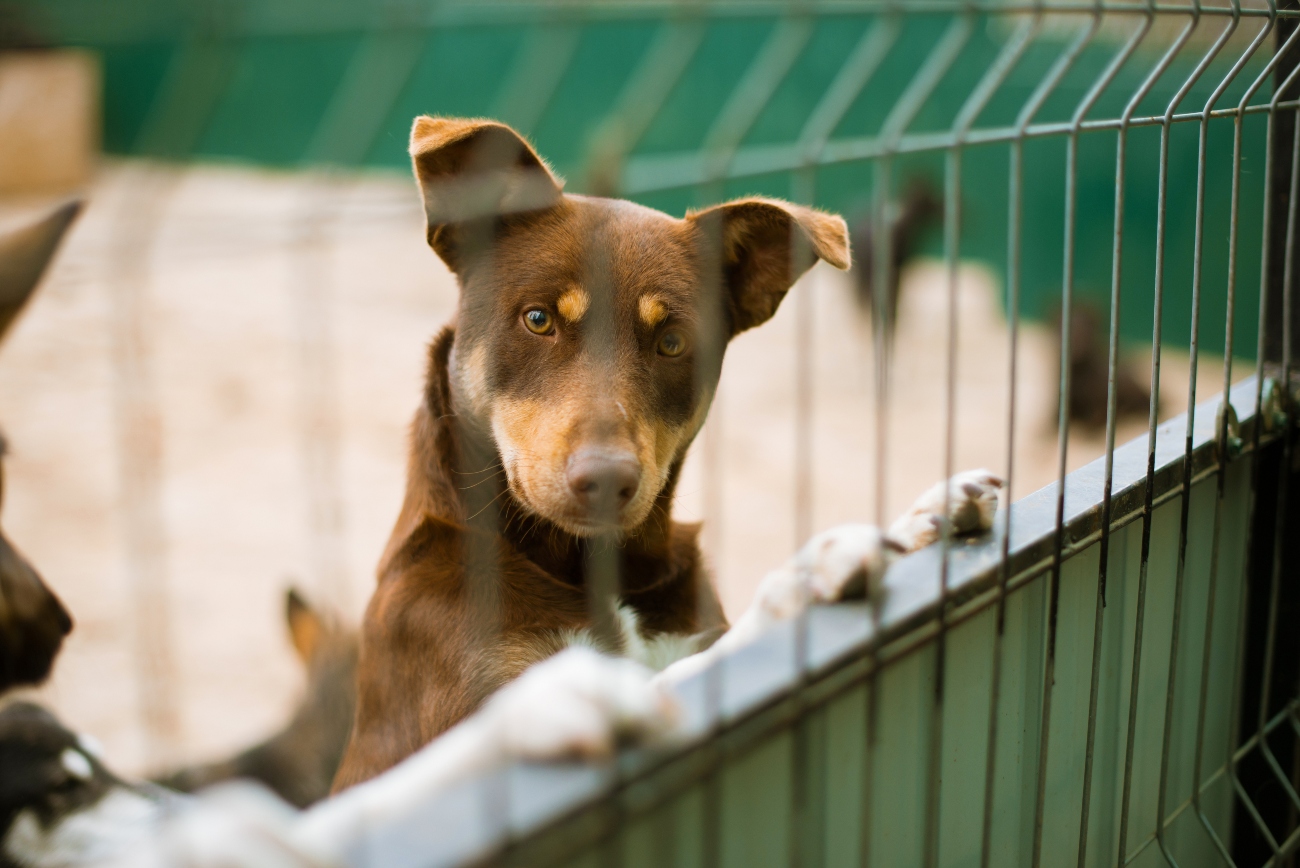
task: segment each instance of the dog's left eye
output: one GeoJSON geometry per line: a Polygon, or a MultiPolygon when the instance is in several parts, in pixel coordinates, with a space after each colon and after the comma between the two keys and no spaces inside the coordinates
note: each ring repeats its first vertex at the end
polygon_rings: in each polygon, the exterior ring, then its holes
{"type": "Polygon", "coordinates": [[[686,341],[683,335],[679,332],[670,330],[664,333],[660,338],[657,347],[658,352],[662,355],[670,357],[675,357],[680,355],[686,350],[686,341]]]}
{"type": "Polygon", "coordinates": [[[551,333],[554,328],[553,320],[550,314],[542,308],[532,308],[524,312],[523,319],[525,326],[532,332],[539,335],[545,335],[551,333]]]}

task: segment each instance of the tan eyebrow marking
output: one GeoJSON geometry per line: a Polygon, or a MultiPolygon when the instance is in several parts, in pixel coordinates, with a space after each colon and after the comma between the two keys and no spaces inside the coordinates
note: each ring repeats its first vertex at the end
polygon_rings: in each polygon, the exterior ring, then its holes
{"type": "Polygon", "coordinates": [[[571,323],[579,322],[587,311],[590,301],[590,297],[586,291],[578,288],[571,288],[562,294],[557,303],[557,309],[564,318],[571,323]]]}
{"type": "Polygon", "coordinates": [[[647,326],[654,328],[667,317],[668,311],[664,302],[660,296],[653,293],[649,293],[640,297],[638,304],[638,310],[640,318],[647,326]]]}

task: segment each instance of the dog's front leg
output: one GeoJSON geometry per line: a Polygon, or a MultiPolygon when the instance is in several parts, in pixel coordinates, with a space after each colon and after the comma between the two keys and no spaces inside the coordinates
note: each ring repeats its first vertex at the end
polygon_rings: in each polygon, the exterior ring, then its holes
{"type": "Polygon", "coordinates": [[[928,489],[891,527],[887,535],[873,525],[842,525],[813,536],[786,564],[765,576],[758,586],[753,603],[729,631],[707,650],[672,663],[657,677],[672,685],[698,672],[723,655],[750,642],[772,624],[793,617],[811,605],[864,597],[874,603],[879,597],[886,568],[895,557],[917,550],[937,541],[946,519],[956,535],[989,531],[997,508],[1001,479],[985,469],[961,473],[928,489]]]}
{"type": "Polygon", "coordinates": [[[655,744],[675,736],[679,715],[676,699],[665,686],[653,683],[651,671],[628,659],[608,657],[586,647],[571,647],[535,665],[491,696],[482,708],[385,773],[310,808],[293,830],[293,839],[305,851],[324,861],[346,852],[366,831],[408,821],[436,794],[457,783],[514,761],[553,761],[565,759],[600,759],[612,756],[621,740],[655,744]]]}
{"type": "Polygon", "coordinates": [[[679,716],[676,700],[663,686],[652,683],[651,672],[633,661],[607,657],[587,648],[572,647],[536,665],[493,695],[479,710],[386,772],[298,813],[260,785],[245,783],[223,784],[192,799],[116,866],[123,868],[321,868],[347,864],[372,834],[407,823],[418,823],[432,800],[449,788],[517,760],[536,761],[609,757],[624,738],[650,744],[674,738],[679,716]]]}

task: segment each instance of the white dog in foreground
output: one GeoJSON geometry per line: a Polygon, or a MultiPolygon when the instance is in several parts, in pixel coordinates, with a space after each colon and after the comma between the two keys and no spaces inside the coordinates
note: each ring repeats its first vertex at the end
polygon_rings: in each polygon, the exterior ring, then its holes
{"type": "MultiPolygon", "coordinates": [[[[366,833],[414,819],[433,796],[459,783],[518,760],[599,759],[611,756],[620,742],[632,741],[648,745],[669,743],[680,734],[679,707],[672,688],[722,656],[754,640],[772,623],[795,616],[812,604],[859,596],[877,600],[886,568],[895,557],[935,542],[943,526],[944,501],[953,533],[983,532],[992,527],[1001,481],[988,471],[973,471],[931,488],[885,534],[871,525],[845,525],[815,536],[787,563],[764,578],[749,609],[714,646],[655,673],[632,660],[607,657],[586,647],[571,647],[534,666],[493,695],[480,710],[383,775],[300,812],[254,783],[225,784],[197,797],[178,797],[123,782],[102,766],[93,752],[50,718],[51,733],[32,726],[11,745],[0,732],[0,757],[8,750],[44,769],[61,798],[34,792],[27,803],[10,806],[13,819],[0,833],[0,858],[36,868],[107,864],[158,868],[294,868],[341,865],[366,833]],[[68,798],[80,781],[86,794],[68,798]]],[[[5,792],[5,772],[0,769],[0,793],[5,792]]]]}

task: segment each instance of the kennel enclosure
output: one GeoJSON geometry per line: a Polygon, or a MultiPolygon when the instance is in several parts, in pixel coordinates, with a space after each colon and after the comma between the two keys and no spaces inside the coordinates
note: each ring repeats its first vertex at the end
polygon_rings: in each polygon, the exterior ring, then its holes
{"type": "MultiPolygon", "coordinates": [[[[405,165],[406,130],[415,113],[493,115],[528,133],[577,189],[625,196],[673,212],[757,190],[870,220],[874,286],[893,282],[889,232],[899,195],[918,177],[940,190],[944,218],[925,243],[949,274],[948,344],[958,341],[957,272],[962,260],[986,261],[1000,278],[1008,330],[1008,432],[1015,430],[1018,325],[1089,298],[1107,313],[1108,408],[1104,454],[1067,474],[1069,376],[1059,383],[1058,483],[1031,493],[1016,483],[1017,442],[1006,443],[1004,473],[1011,501],[991,538],[971,544],[948,539],[893,568],[884,605],[819,607],[703,674],[684,690],[695,741],[672,754],[626,750],[611,767],[519,767],[467,786],[368,836],[354,864],[797,865],[1284,865],[1300,843],[1300,646],[1292,628],[1297,612],[1293,341],[1300,55],[1295,7],[1236,3],[737,2],[300,4],[100,4],[50,0],[19,6],[34,37],[97,49],[105,59],[105,145],[116,154],[166,161],[233,159],[318,171],[405,165]],[[1124,347],[1150,348],[1153,395],[1147,436],[1117,444],[1115,376],[1124,347]],[[1192,371],[1187,414],[1159,421],[1160,362],[1165,349],[1188,352],[1192,371]],[[1199,353],[1224,356],[1223,398],[1195,403],[1199,353]]],[[[797,290],[785,304],[798,306],[795,528],[811,533],[817,411],[806,357],[818,333],[812,306],[797,290]]],[[[877,467],[877,491],[864,493],[863,517],[888,521],[879,488],[892,454],[884,426],[897,383],[883,339],[888,312],[877,302],[870,376],[878,430],[860,459],[877,467]]],[[[150,466],[141,454],[136,564],[147,605],[151,574],[150,466]]],[[[955,349],[944,377],[944,468],[951,473],[958,439],[955,349]]],[[[328,560],[333,493],[315,492],[318,545],[328,560]]],[[[309,293],[302,300],[304,352],[323,354],[309,293]]],[[[330,184],[301,218],[306,233],[329,215],[330,184]]],[[[329,479],[329,434],[305,446],[329,479]]]]}

